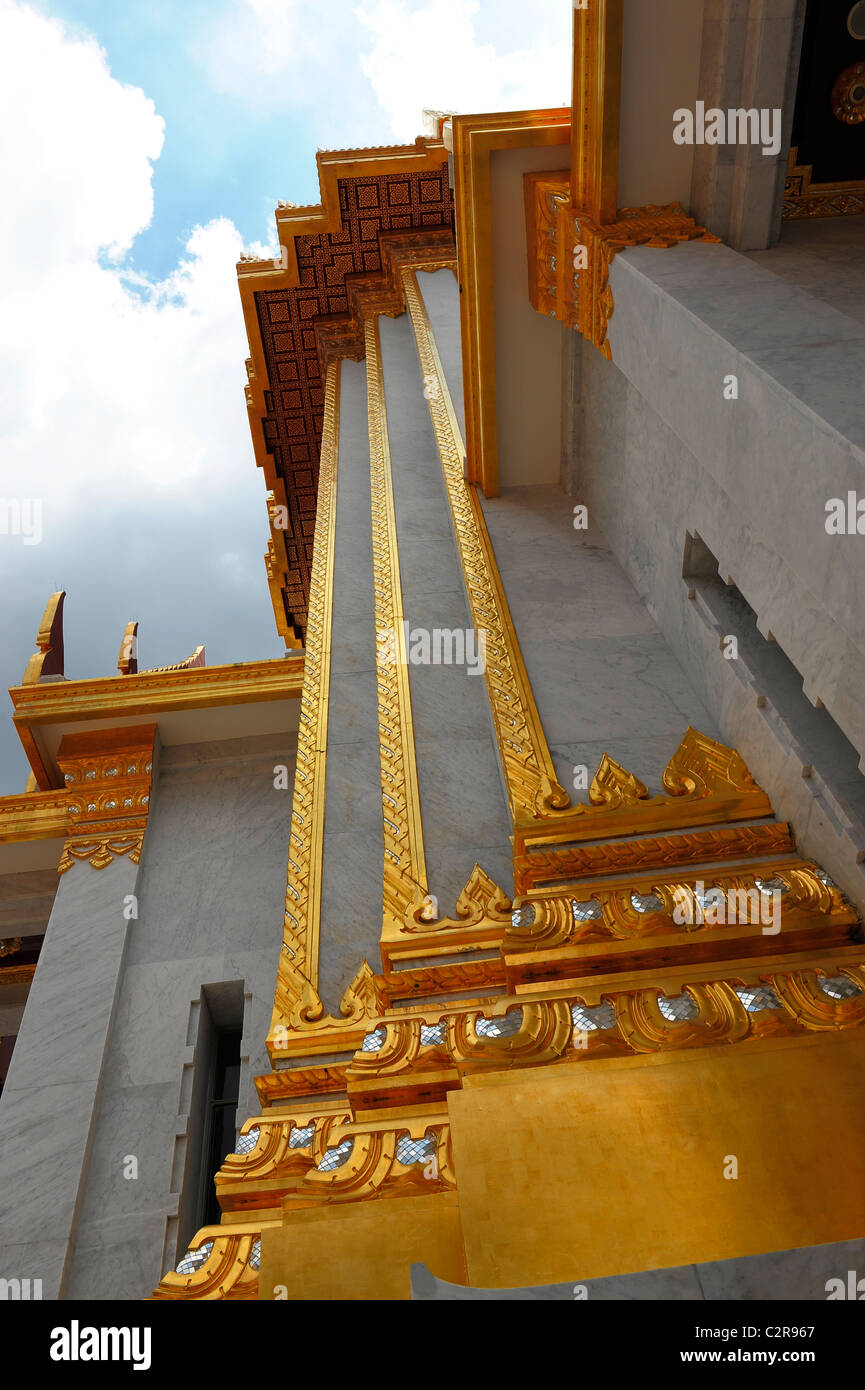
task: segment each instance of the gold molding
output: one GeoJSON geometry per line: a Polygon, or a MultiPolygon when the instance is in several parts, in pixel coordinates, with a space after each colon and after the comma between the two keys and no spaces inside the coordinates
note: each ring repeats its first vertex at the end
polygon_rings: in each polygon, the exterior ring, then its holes
{"type": "Polygon", "coordinates": [[[65,837],[67,829],[66,807],[68,798],[64,789],[54,789],[46,791],[33,791],[0,797],[0,843],[40,840],[65,837]]]}
{"type": "Polygon", "coordinates": [[[315,528],[303,690],[300,703],[297,756],[289,843],[283,942],[274,1010],[274,1023],[284,1022],[279,980],[289,967],[302,973],[314,988],[317,984],[321,903],[322,848],[324,829],[328,716],[329,700],[339,438],[340,367],[334,362],[327,367],[318,501],[315,528]]]}
{"type": "Polygon", "coordinates": [[[571,115],[571,168],[557,173],[524,175],[530,300],[536,310],[578,330],[610,360],[607,326],[614,307],[609,285],[610,263],[617,252],[632,245],[670,246],[684,240],[718,241],[685,214],[679,205],[618,208],[618,193],[622,48],[625,0],[595,0],[585,9],[573,9],[573,91],[571,115]],[[586,265],[578,266],[575,260],[576,247],[585,247],[586,265]]]}
{"type": "Polygon", "coordinates": [[[860,215],[865,213],[865,179],[828,183],[812,183],[813,165],[799,165],[798,160],[798,147],[793,146],[789,153],[785,185],[782,216],[785,220],[860,215]]]}
{"type": "Polygon", "coordinates": [[[264,702],[300,697],[303,682],[304,660],[303,654],[285,658],[181,670],[156,671],[94,679],[57,681],[11,688],[9,692],[15,709],[14,721],[40,790],[55,788],[59,780],[51,758],[46,753],[38,733],[43,726],[140,715],[153,717],[169,711],[196,710],[238,704],[264,702]]]}
{"type": "Polygon", "coordinates": [[[542,834],[538,846],[514,847],[515,894],[519,895],[545,885],[578,881],[612,873],[632,874],[690,864],[719,863],[733,859],[774,857],[792,852],[794,847],[789,824],[770,822],[718,827],[710,824],[703,828],[679,832],[674,828],[651,835],[631,835],[623,840],[581,844],[548,844],[542,834]]]}
{"type": "Polygon", "coordinates": [[[428,890],[407,657],[395,511],[378,319],[369,317],[365,325],[374,596],[375,602],[376,658],[384,860],[383,883],[383,936],[398,931],[412,913],[423,909],[428,890]]]}
{"type": "MultiPolygon", "coordinates": [[[[753,926],[763,926],[763,904],[756,890],[758,881],[778,880],[784,885],[780,931],[767,937],[774,951],[843,945],[858,922],[856,910],[844,900],[841,890],[822,881],[816,864],[789,856],[761,864],[700,867],[686,875],[682,867],[629,877],[624,884],[612,878],[584,881],[567,888],[556,888],[522,899],[505,933],[503,948],[512,967],[511,956],[544,951],[544,970],[551,968],[551,948],[566,947],[559,957],[571,974],[585,974],[589,956],[600,953],[612,962],[621,956],[616,941],[647,947],[639,957],[649,969],[659,936],[667,954],[676,937],[687,936],[691,958],[699,939],[715,935],[708,947],[716,954],[730,943],[740,952],[745,939],[753,950],[753,926]],[[746,895],[735,899],[736,923],[727,923],[725,906],[721,922],[706,921],[693,884],[698,877],[706,889],[746,895]],[[634,897],[657,899],[655,906],[635,906],[634,897]],[[593,904],[593,913],[577,916],[575,908],[593,904]],[[676,912],[684,906],[684,921],[677,921],[676,912]],[[808,934],[821,938],[810,943],[808,934]]],[[[517,978],[509,970],[511,986],[517,978]]],[[[558,964],[552,974],[563,973],[558,964]]]]}
{"type": "Polygon", "coordinates": [[[605,753],[589,790],[589,802],[566,807],[544,809],[541,814],[524,811],[515,821],[515,856],[539,847],[654,831],[677,830],[725,821],[754,820],[772,815],[771,801],[757,785],[739,754],[689,726],[663,774],[664,793],[649,798],[646,787],[605,753]]]}
{"type": "Polygon", "coordinates": [[[455,218],[461,297],[461,328],[466,426],[468,480],[481,486],[487,497],[498,495],[498,471],[492,246],[491,155],[498,150],[569,144],[572,115],[566,107],[543,110],[453,116],[448,123],[453,153],[455,218]]]}
{"type": "Polygon", "coordinates": [[[587,8],[573,10],[573,64],[571,130],[572,155],[570,181],[570,202],[599,224],[616,221],[618,194],[622,51],[624,20],[624,0],[593,0],[587,8]]]}
{"type": "Polygon", "coordinates": [[[247,1222],[227,1228],[223,1226],[204,1227],[197,1232],[187,1254],[197,1251],[210,1242],[207,1256],[194,1272],[186,1275],[171,1271],[165,1274],[151,1296],[155,1300],[216,1300],[227,1301],[256,1300],[258,1295],[261,1232],[269,1226],[280,1222],[247,1222]]]}
{"type": "Polygon", "coordinates": [[[465,481],[465,448],[424,302],[413,270],[403,270],[406,300],[414,329],[422,375],[435,381],[435,389],[428,393],[428,405],[436,438],[472,620],[477,631],[485,630],[487,649],[485,678],[512,820],[545,814],[550,808],[563,809],[570,805],[568,795],[558,783],[512,620],[476,489],[465,481]]]}

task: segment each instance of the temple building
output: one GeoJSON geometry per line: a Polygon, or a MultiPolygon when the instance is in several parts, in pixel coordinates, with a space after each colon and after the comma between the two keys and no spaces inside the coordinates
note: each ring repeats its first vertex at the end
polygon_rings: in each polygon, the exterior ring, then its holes
{"type": "Polygon", "coordinates": [[[249,347],[245,401],[268,508],[267,582],[285,658],[209,668],[202,650],[169,670],[138,671],[135,623],[122,636],[116,676],[65,680],[61,593],[51,597],[13,711],[33,771],[27,790],[0,802],[0,1278],[41,1280],[43,1298],[203,1300],[560,1298],[825,1299],[828,1281],[865,1266],[865,438],[865,3],[859,0],[593,0],[575,5],[572,107],[489,114],[430,113],[413,146],[318,152],[320,205],[276,209],[280,257],[237,265],[249,347]]]}

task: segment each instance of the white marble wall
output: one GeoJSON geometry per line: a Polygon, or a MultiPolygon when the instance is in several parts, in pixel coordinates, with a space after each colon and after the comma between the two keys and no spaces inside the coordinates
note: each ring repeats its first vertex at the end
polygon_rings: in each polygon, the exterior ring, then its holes
{"type": "Polygon", "coordinates": [[[575,768],[586,767],[590,781],[605,751],[656,791],[660,790],[663,771],[689,724],[716,738],[717,724],[609,547],[591,510],[589,530],[574,529],[573,502],[555,484],[509,490],[482,503],[515,627],[560,782],[579,801],[587,801],[587,790],[574,790],[575,768]]]}
{"type": "Polygon", "coordinates": [[[859,536],[829,536],[825,529],[825,501],[853,489],[865,497],[865,413],[861,385],[865,354],[862,322],[722,246],[694,243],[667,251],[638,248],[615,258],[611,278],[615,308],[610,324],[613,366],[589,346],[581,346],[581,402],[578,408],[576,466],[569,483],[594,518],[717,719],[726,740],[738,746],[782,816],[792,819],[804,851],[818,857],[858,903],[865,903],[865,881],[857,861],[865,846],[862,829],[849,825],[818,776],[803,778],[803,769],[819,762],[810,749],[799,747],[744,661],[723,661],[713,619],[688,600],[681,569],[686,533],[699,533],[756,613],[761,633],[773,636],[804,678],[805,695],[822,703],[861,755],[865,752],[865,709],[860,694],[865,676],[865,556],[859,536]],[[724,399],[725,377],[738,377],[738,400],[724,399]]]}
{"type": "Polygon", "coordinates": [[[76,863],[60,880],[0,1105],[0,1276],[41,1280],[44,1299],[65,1295],[88,1175],[93,1129],[104,1086],[108,1041],[117,1007],[130,926],[123,916],[124,896],[138,892],[139,869],[124,856],[98,872],[85,863],[76,863]]]}
{"type": "Polygon", "coordinates": [[[245,997],[239,1122],[258,1110],[253,1076],[269,1068],[264,1048],[281,936],[295,735],[285,734],[163,750],[140,869],[122,857],[100,872],[78,863],[61,879],[0,1109],[0,1275],[42,1278],[44,1296],[95,1299],[146,1297],[175,1256],[179,1200],[186,1162],[199,1159],[185,1151],[196,1051],[195,1014],[203,987],[238,981],[245,997]],[[287,764],[289,790],[274,789],[274,765],[287,764]],[[124,897],[135,893],[139,918],[123,920],[124,897]],[[129,1155],[137,1160],[137,1178],[123,1176],[129,1155]]]}

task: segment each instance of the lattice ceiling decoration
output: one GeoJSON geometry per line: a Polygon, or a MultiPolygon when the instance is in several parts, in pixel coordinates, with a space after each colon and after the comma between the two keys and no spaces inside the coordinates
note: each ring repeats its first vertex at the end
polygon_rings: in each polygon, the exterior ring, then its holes
{"type": "Polygon", "coordinates": [[[320,152],[318,159],[323,204],[317,208],[278,210],[277,220],[282,246],[282,262],[243,261],[237,266],[251,348],[247,397],[257,461],[265,473],[272,533],[266,562],[278,629],[293,646],[303,641],[306,626],[324,402],[324,357],[357,356],[357,336],[352,330],[352,284],[385,276],[383,239],[453,230],[453,211],[446,152],[440,141],[419,139],[415,146],[379,151],[320,152]]]}

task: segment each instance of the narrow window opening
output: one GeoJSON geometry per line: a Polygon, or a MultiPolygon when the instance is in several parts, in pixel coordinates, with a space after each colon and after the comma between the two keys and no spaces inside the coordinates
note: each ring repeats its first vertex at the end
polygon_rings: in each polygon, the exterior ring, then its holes
{"type": "Polygon", "coordinates": [[[205,1225],[219,1224],[221,1216],[214,1180],[226,1157],[235,1147],[241,1071],[241,1052],[244,1010],[244,983],[237,981],[202,986],[200,1000],[193,1005],[190,1044],[194,1040],[195,1053],[187,1115],[186,1139],[178,1229],[178,1251],[183,1254],[198,1229],[205,1225]]]}
{"type": "Polygon", "coordinates": [[[203,1224],[218,1224],[221,1213],[215,1190],[214,1177],[221,1167],[227,1154],[235,1150],[236,1120],[239,1093],[241,1029],[221,1029],[217,1031],[215,1053],[205,1127],[206,1142],[204,1147],[205,1165],[203,1191],[203,1224]]]}
{"type": "Polygon", "coordinates": [[[765,638],[758,629],[756,614],[732,580],[725,583],[719,573],[719,563],[703,540],[697,534],[686,539],[683,572],[691,596],[698,592],[724,633],[737,637],[739,656],[756,680],[759,691],[769,699],[789,730],[791,740],[799,744],[842,808],[848,815],[865,823],[865,780],[859,768],[860,757],[856,749],[824,706],[815,707],[804,692],[802,676],[777,641],[765,638]]]}

